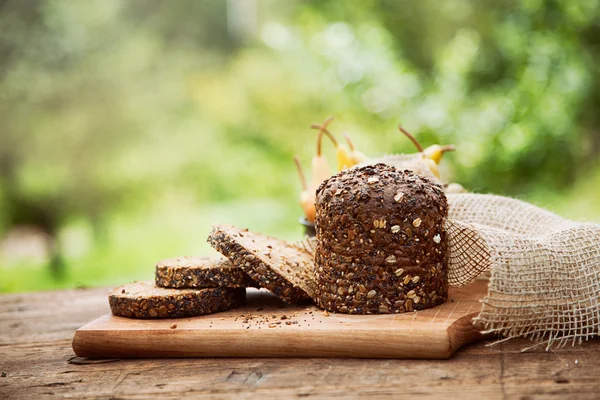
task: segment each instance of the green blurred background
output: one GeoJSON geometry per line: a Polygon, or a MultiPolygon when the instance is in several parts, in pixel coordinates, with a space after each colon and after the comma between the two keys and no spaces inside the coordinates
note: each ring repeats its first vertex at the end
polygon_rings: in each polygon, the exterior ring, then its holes
{"type": "Polygon", "coordinates": [[[120,284],[135,279],[151,279],[157,259],[186,254],[214,255],[204,240],[213,222],[231,223],[292,240],[300,238],[298,195],[300,188],[291,158],[297,153],[307,166],[315,148],[315,133],[307,126],[334,114],[333,132],[349,131],[360,149],[369,155],[414,151],[412,144],[395,130],[399,121],[425,144],[456,144],[457,151],[446,156],[442,166],[444,175],[471,190],[515,196],[574,219],[600,222],[600,5],[598,0],[559,1],[437,0],[412,1],[384,0],[341,1],[263,0],[90,0],[82,1],[0,0],[0,292],[120,284]]]}

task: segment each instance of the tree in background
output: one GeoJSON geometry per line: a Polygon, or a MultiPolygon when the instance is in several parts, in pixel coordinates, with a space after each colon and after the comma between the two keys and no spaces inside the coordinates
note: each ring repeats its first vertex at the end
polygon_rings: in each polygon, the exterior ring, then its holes
{"type": "MultiPolygon", "coordinates": [[[[18,226],[34,225],[55,241],[65,226],[82,219],[93,228],[95,245],[112,252],[111,226],[134,214],[156,214],[155,205],[191,196],[198,205],[238,199],[271,198],[296,210],[296,189],[291,159],[296,152],[308,161],[314,146],[314,133],[307,126],[333,114],[338,118],[332,128],[337,132],[350,131],[358,145],[370,155],[413,150],[394,128],[400,121],[425,143],[456,143],[458,150],[446,164],[447,172],[469,189],[525,197],[565,191],[592,170],[598,171],[600,84],[600,34],[599,1],[566,2],[537,0],[518,1],[426,0],[421,2],[377,0],[354,2],[320,1],[203,1],[101,1],[69,2],[0,0],[0,9],[0,236],[18,226]]],[[[60,239],[49,260],[56,272],[69,263],[62,255],[60,239]]],[[[291,218],[274,222],[285,229],[296,222],[291,218]]]]}

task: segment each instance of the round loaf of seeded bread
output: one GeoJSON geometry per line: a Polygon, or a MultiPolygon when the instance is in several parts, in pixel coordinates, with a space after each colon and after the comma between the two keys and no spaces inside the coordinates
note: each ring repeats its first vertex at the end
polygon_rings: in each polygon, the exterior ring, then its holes
{"type": "Polygon", "coordinates": [[[442,303],[447,299],[448,287],[447,268],[448,262],[447,239],[443,227],[447,212],[447,200],[440,186],[409,171],[400,171],[389,165],[377,164],[343,171],[327,180],[318,188],[316,196],[316,230],[317,238],[315,275],[316,283],[316,303],[329,311],[358,314],[398,313],[429,308],[442,303]]]}

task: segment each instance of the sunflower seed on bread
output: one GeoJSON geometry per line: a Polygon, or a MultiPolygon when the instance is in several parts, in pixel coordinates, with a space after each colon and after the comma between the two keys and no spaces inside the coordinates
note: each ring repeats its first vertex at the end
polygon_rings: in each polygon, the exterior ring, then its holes
{"type": "Polygon", "coordinates": [[[234,288],[251,287],[258,286],[251,279],[242,269],[235,266],[227,259],[222,257],[216,258],[187,256],[181,257],[171,258],[159,261],[156,266],[155,281],[157,286],[168,288],[203,288],[226,287],[234,288]]]}
{"type": "Polygon", "coordinates": [[[248,230],[226,225],[215,225],[209,235],[208,240],[211,246],[223,254],[236,266],[241,268],[261,287],[269,290],[281,299],[289,303],[314,298],[314,260],[311,254],[303,248],[272,237],[250,232],[248,230]]]}
{"type": "Polygon", "coordinates": [[[160,318],[175,318],[199,316],[224,311],[241,306],[245,303],[245,288],[229,288],[189,289],[172,289],[157,287],[149,281],[136,282],[116,288],[109,295],[109,302],[111,310],[114,315],[131,318],[147,319],[160,318]]]}

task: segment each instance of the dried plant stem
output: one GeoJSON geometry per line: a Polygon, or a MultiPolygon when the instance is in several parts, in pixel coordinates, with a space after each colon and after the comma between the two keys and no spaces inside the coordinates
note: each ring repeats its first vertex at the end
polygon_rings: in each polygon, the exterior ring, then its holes
{"type": "Polygon", "coordinates": [[[410,133],[404,129],[400,124],[398,127],[398,128],[403,134],[409,138],[409,139],[415,146],[419,152],[423,152],[424,149],[417,139],[410,133]]]}
{"type": "Polygon", "coordinates": [[[317,139],[317,154],[319,157],[322,153],[322,140],[323,134],[326,134],[337,148],[338,144],[337,141],[331,132],[327,130],[327,126],[332,122],[334,118],[333,116],[329,116],[321,125],[317,124],[311,124],[310,129],[319,129],[319,135],[317,139]]]}
{"type": "Polygon", "coordinates": [[[353,142],[350,136],[346,131],[344,134],[344,138],[345,138],[351,151],[355,151],[355,147],[353,142]]]}
{"type": "Polygon", "coordinates": [[[306,179],[302,166],[298,157],[299,156],[294,156],[294,160],[300,179],[302,187],[304,191],[308,190],[307,180],[306,179]]]}
{"type": "Polygon", "coordinates": [[[441,149],[442,153],[451,152],[451,151],[455,151],[456,149],[454,145],[444,145],[446,146],[442,146],[441,149]]]}

